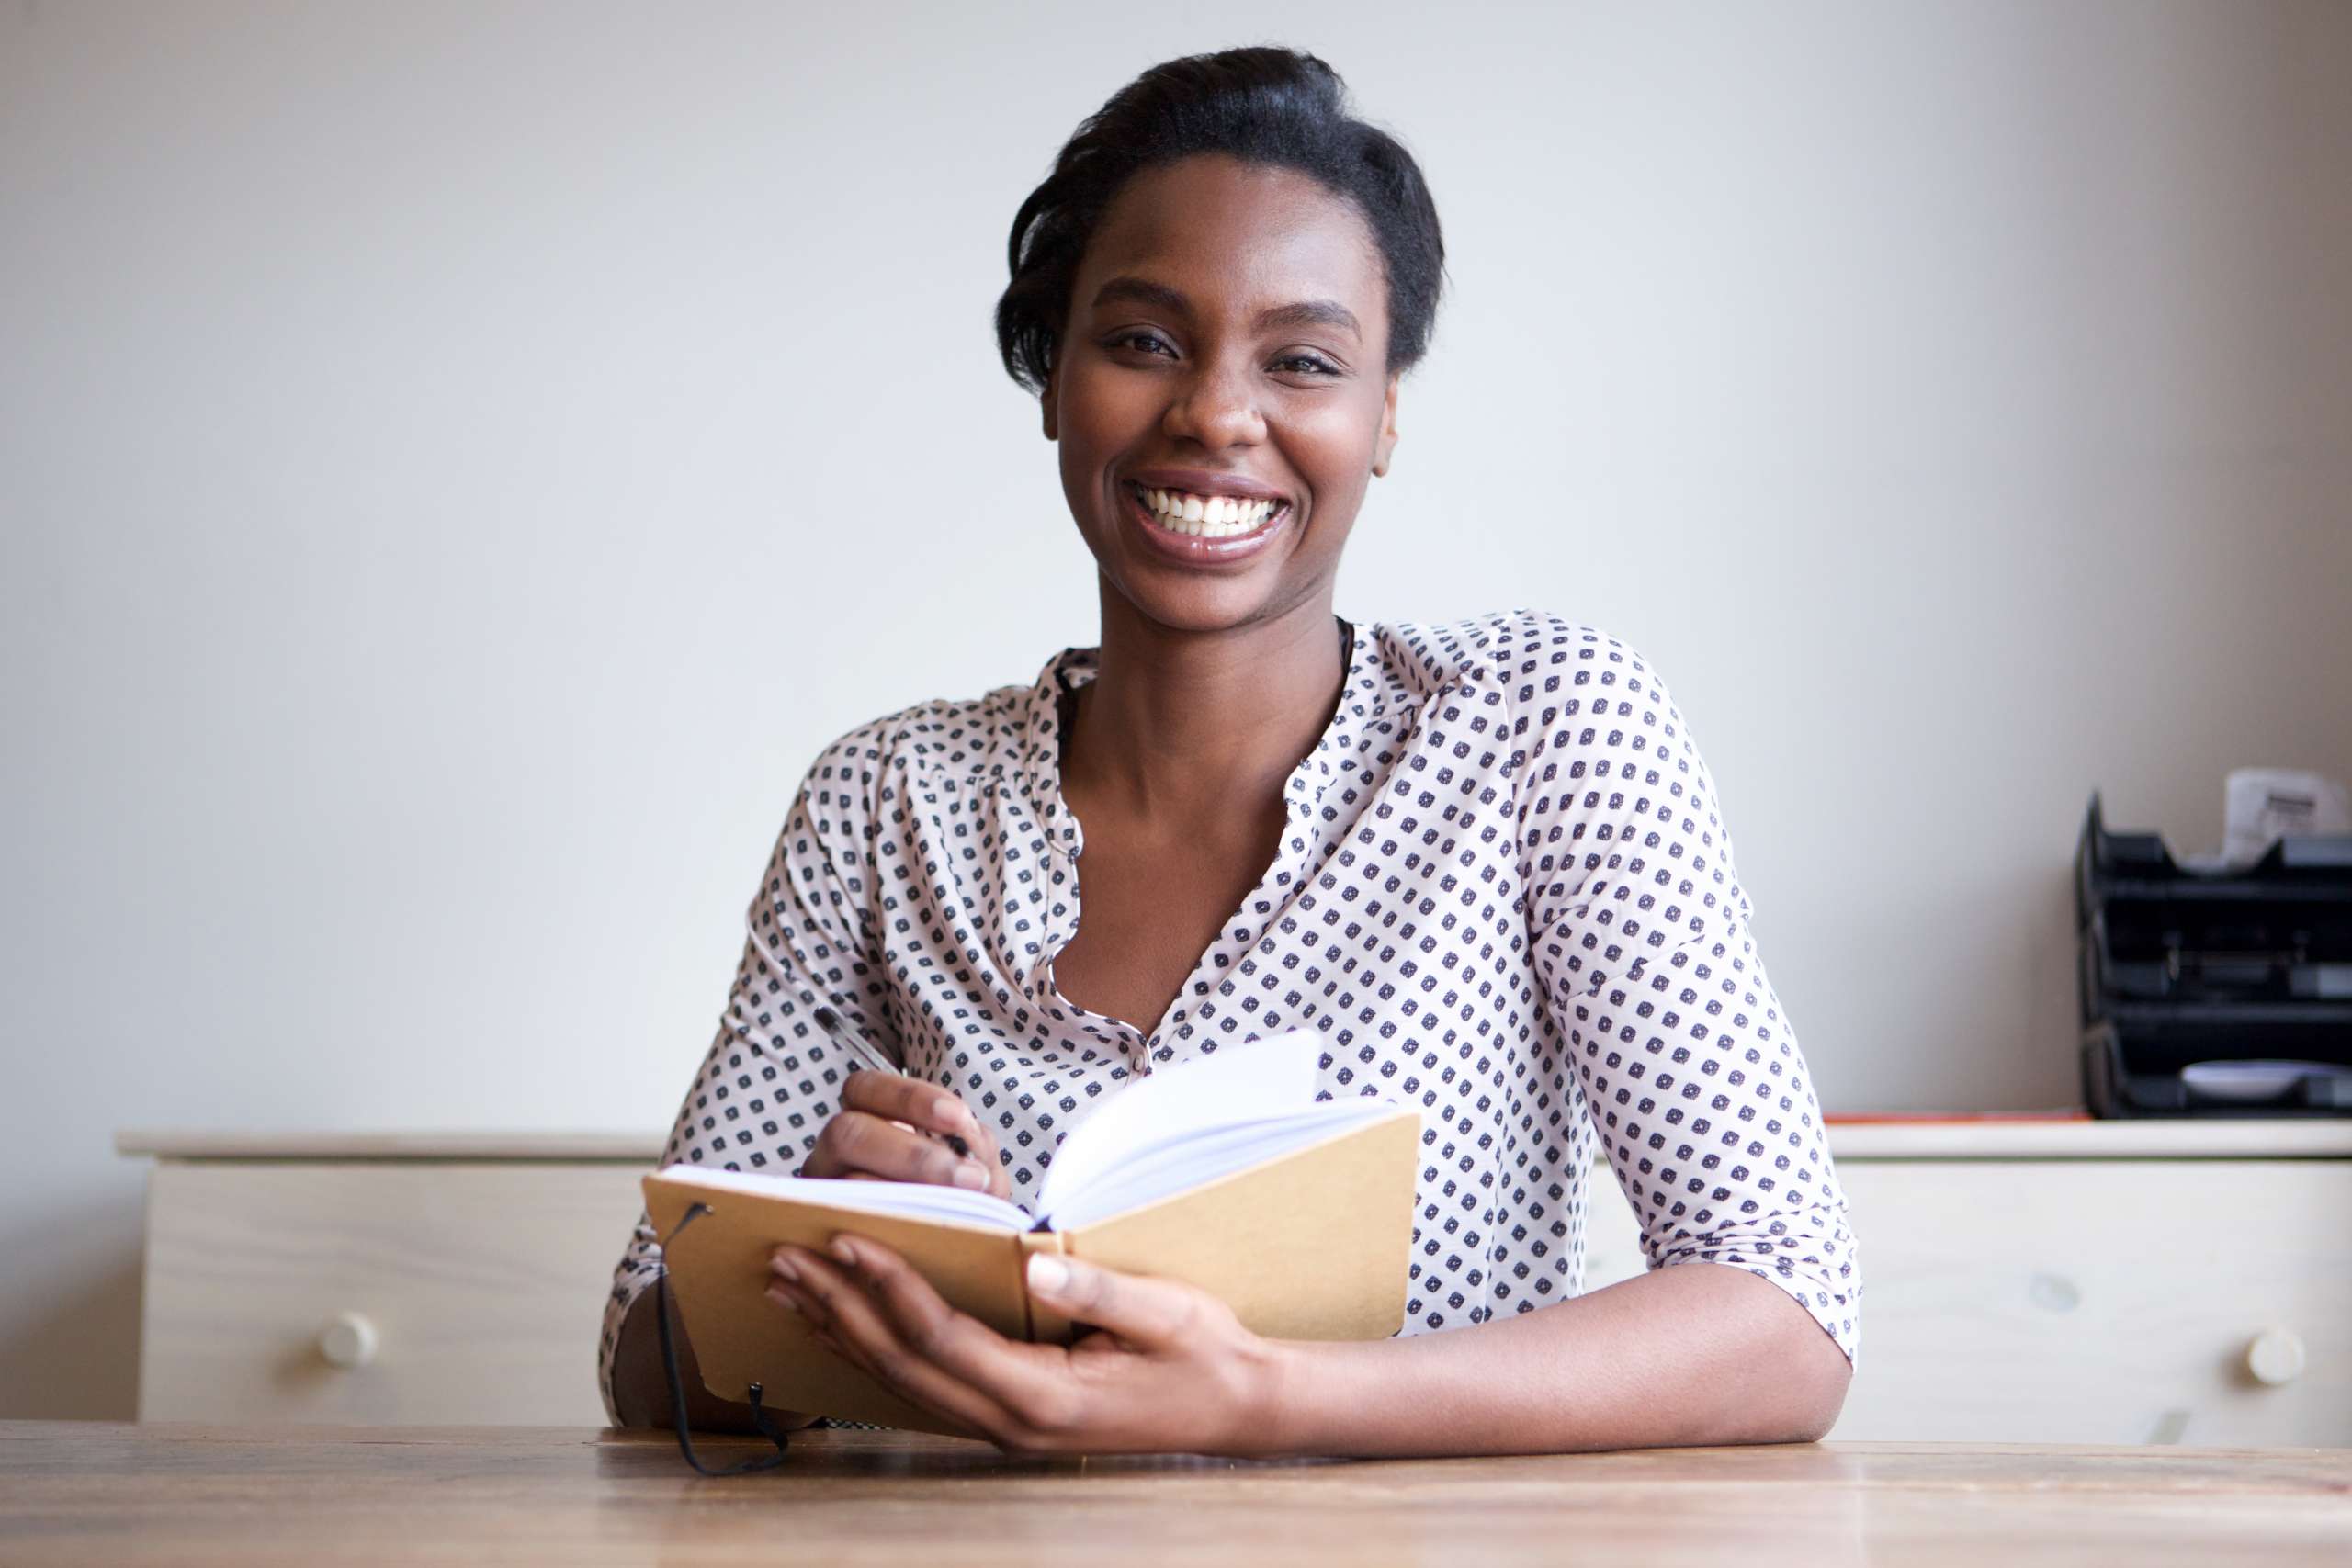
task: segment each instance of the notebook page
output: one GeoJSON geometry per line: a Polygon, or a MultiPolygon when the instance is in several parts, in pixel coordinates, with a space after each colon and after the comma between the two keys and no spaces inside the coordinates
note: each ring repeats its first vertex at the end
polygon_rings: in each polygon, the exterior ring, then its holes
{"type": "Polygon", "coordinates": [[[663,1178],[718,1190],[791,1199],[865,1213],[883,1213],[997,1230],[1027,1230],[1033,1223],[1025,1211],[990,1194],[933,1184],[794,1177],[715,1170],[689,1164],[662,1167],[658,1174],[663,1178]]]}
{"type": "Polygon", "coordinates": [[[1302,1148],[1394,1113],[1396,1105],[1376,1098],[1321,1102],[1310,1110],[1288,1116],[1214,1131],[1182,1142],[1156,1145],[1069,1199],[1062,1208],[1046,1212],[1053,1229],[1073,1231],[1211,1182],[1220,1177],[1256,1166],[1288,1150],[1302,1148]]]}
{"type": "Polygon", "coordinates": [[[1178,1141],[1215,1128],[1291,1114],[1315,1104],[1317,1073],[1324,1044],[1312,1030],[1296,1029],[1250,1043],[1229,1045],[1146,1076],[1114,1093],[1063,1140],[1037,1193],[1036,1212],[1048,1214],[1147,1146],[1178,1141]]]}

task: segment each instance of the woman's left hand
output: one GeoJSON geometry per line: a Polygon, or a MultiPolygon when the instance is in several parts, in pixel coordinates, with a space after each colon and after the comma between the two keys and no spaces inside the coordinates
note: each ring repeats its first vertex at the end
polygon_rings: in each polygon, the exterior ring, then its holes
{"type": "Polygon", "coordinates": [[[806,1316],[821,1343],[897,1393],[1015,1455],[1131,1452],[1179,1452],[1233,1455],[1267,1452],[1280,1392],[1281,1360],[1276,1345],[1249,1331],[1216,1296],[1189,1284],[1106,1269],[1079,1259],[1041,1253],[1030,1258],[1030,1292],[1091,1331],[1070,1347],[1014,1341],[950,1305],[893,1250],[863,1235],[836,1237],[828,1256],[786,1244],[772,1254],[771,1298],[806,1316]]]}

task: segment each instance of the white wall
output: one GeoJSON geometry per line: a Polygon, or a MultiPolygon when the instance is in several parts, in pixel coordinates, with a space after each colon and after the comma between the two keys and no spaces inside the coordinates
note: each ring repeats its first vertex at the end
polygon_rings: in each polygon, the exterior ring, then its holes
{"type": "Polygon", "coordinates": [[[2351,770],[2352,6],[2027,3],[1453,10],[1394,4],[1153,6],[64,5],[0,6],[0,1038],[8,1130],[0,1220],[0,1416],[130,1413],[141,1169],[108,1153],[119,1126],[663,1129],[719,1010],[747,903],[790,790],[822,740],[889,707],[1030,678],[1056,648],[1094,639],[1092,581],[1029,405],[997,369],[988,324],[1011,213],[1077,120],[1138,69],[1170,54],[1270,39],[1321,50],[1423,159],[1448,225],[1454,293],[1402,405],[1403,445],[1356,535],[1339,604],[1352,617],[1436,619],[1532,603],[1609,626],[1663,669],[1718,775],[1768,959],[1831,1110],[2063,1104],[2075,1093],[2066,863],[2087,793],[2191,848],[2218,841],[2222,774],[2245,761],[2351,770]]]}

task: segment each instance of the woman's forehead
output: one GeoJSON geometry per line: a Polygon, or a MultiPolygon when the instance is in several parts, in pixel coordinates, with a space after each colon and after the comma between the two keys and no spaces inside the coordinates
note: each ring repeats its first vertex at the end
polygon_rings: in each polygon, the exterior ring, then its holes
{"type": "Polygon", "coordinates": [[[1089,241],[1073,302],[1085,309],[1105,278],[1141,276],[1192,296],[1214,295],[1217,305],[1253,310],[1307,298],[1342,298],[1361,315],[1384,300],[1385,273],[1370,226],[1351,202],[1298,171],[1202,155],[1139,173],[1115,197],[1089,241]]]}

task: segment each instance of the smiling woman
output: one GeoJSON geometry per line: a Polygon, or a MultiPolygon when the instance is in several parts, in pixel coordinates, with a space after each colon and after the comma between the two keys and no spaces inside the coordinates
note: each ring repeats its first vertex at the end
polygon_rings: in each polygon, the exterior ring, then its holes
{"type": "MultiPolygon", "coordinates": [[[[1073,522],[1096,567],[1101,640],[1051,656],[1034,682],[888,714],[833,740],[803,780],[754,900],[727,1014],[680,1111],[664,1163],[964,1185],[1028,1201],[1084,1108],[1164,1065],[1301,1024],[1326,1039],[1318,1091],[1417,1102],[1426,1127],[1403,1332],[1362,1345],[1263,1340],[1202,1291],[1079,1263],[1031,1288],[1100,1330],[1069,1348],[1010,1342],[957,1312],[879,1244],[846,1238],[831,1256],[779,1248],[773,1296],[848,1359],[956,1426],[1015,1451],[1435,1454],[1812,1438],[1839,1410],[1858,1338],[1860,1276],[1804,1062],[1757,955],[1719,806],[1684,721],[1645,660],[1607,635],[1541,610],[1510,610],[1448,623],[1352,624],[1333,612],[1334,577],[1368,487],[1394,457],[1400,378],[1426,351],[1443,270],[1440,225],[1419,170],[1393,138],[1351,117],[1338,76],[1313,56],[1266,47],[1180,60],[1149,70],[1083,124],[1015,219],[996,329],[1007,370],[1037,398],[1073,522]],[[1634,1203],[1652,1271],[1583,1294],[1584,1216],[1598,1149],[1634,1203]],[[831,1006],[907,1075],[858,1072],[814,1019],[831,1006]]],[[[667,1421],[650,1312],[659,1240],[642,1218],[615,1273],[599,1368],[616,1423],[667,1421]]],[[[748,1414],[702,1392],[684,1346],[693,1422],[745,1430],[748,1414]]]]}
{"type": "Polygon", "coordinates": [[[1102,215],[1071,281],[1071,310],[1040,388],[1046,434],[1059,443],[1064,491],[1105,574],[1125,600],[1173,626],[1204,630],[1298,608],[1329,580],[1370,477],[1385,471],[1394,445],[1397,370],[1388,367],[1385,268],[1374,236],[1354,204],[1303,173],[1204,152],[1133,175],[1102,215]],[[1203,243],[1198,221],[1207,215],[1239,243],[1203,243]],[[1275,572],[1218,570],[1263,558],[1275,572]]]}

